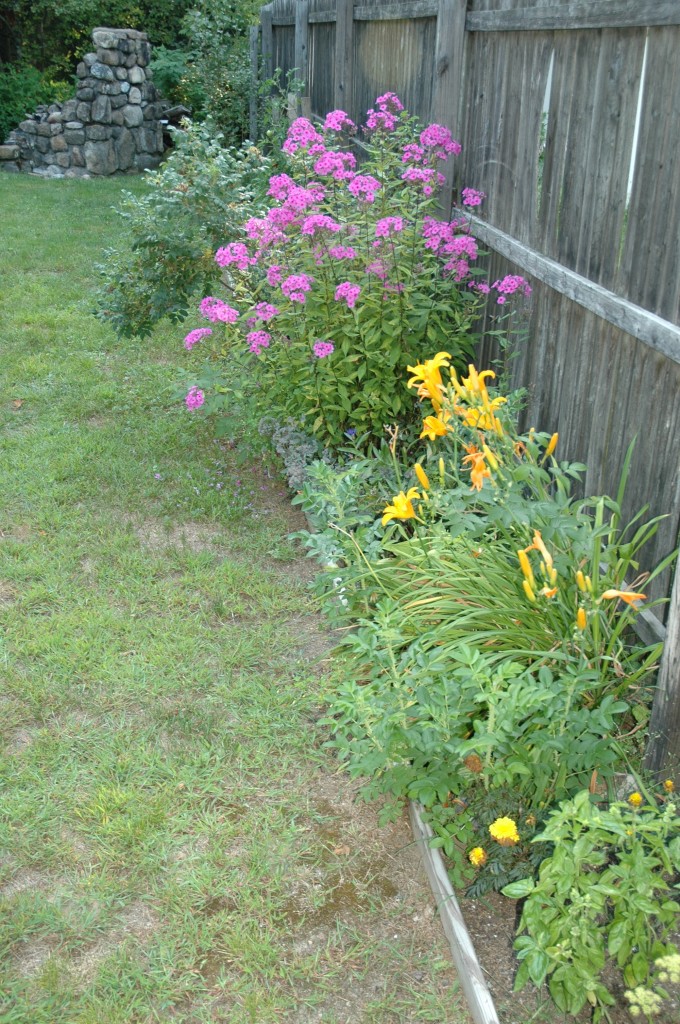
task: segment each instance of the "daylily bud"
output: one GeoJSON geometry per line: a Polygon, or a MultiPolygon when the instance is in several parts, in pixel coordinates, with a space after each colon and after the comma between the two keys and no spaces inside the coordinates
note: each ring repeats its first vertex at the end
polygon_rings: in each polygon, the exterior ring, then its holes
{"type": "Polygon", "coordinates": [[[578,570],[575,575],[576,580],[578,588],[582,592],[586,592],[586,584],[584,575],[582,571],[578,570]]]}
{"type": "Polygon", "coordinates": [[[576,627],[581,631],[585,630],[587,623],[587,619],[585,611],[583,607],[579,607],[577,612],[576,621],[576,627]]]}
{"type": "Polygon", "coordinates": [[[536,600],[535,594],[530,584],[527,579],[523,579],[523,588],[526,595],[529,600],[534,604],[536,600]]]}
{"type": "Polygon", "coordinates": [[[486,460],[489,466],[494,472],[498,470],[499,462],[494,454],[486,444],[482,444],[482,449],[486,458],[486,460]]]}
{"type": "Polygon", "coordinates": [[[521,569],[526,581],[532,586],[534,585],[534,575],[527,555],[524,550],[519,550],[517,554],[521,569]]]}
{"type": "Polygon", "coordinates": [[[543,459],[544,463],[554,452],[558,442],[558,434],[557,432],[552,435],[544,453],[543,459]]]}
{"type": "Polygon", "coordinates": [[[420,463],[416,463],[414,466],[414,470],[416,475],[424,490],[430,490],[430,483],[428,477],[420,463]]]}

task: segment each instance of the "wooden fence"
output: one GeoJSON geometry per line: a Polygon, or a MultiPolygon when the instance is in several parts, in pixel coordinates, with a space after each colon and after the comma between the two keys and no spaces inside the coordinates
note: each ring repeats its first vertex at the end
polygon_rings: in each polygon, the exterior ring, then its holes
{"type": "MultiPolygon", "coordinates": [[[[450,182],[453,200],[465,184],[488,194],[472,230],[490,252],[491,279],[515,272],[530,277],[533,287],[528,335],[512,364],[513,383],[529,389],[525,425],[560,433],[560,455],[587,463],[586,491],[615,493],[628,444],[637,437],[625,507],[630,514],[649,502],[653,514],[668,513],[645,557],[649,567],[677,546],[680,515],[680,129],[680,2],[674,0],[464,0],[277,0],[262,9],[262,50],[267,68],[293,69],[305,84],[302,111],[320,117],[339,106],[359,122],[377,95],[391,89],[423,120],[447,124],[464,146],[450,182]]],[[[484,343],[479,361],[488,361],[495,353],[484,343]]]]}

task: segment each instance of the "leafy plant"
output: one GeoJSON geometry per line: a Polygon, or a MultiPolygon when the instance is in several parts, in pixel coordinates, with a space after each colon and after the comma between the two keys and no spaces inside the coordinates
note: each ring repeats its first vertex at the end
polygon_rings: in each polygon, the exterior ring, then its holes
{"type": "Polygon", "coordinates": [[[606,808],[595,807],[587,790],[553,811],[536,841],[554,843],[553,853],[542,861],[537,880],[526,878],[504,887],[504,894],[514,899],[525,898],[519,928],[520,935],[515,943],[520,964],[515,986],[518,990],[530,980],[537,986],[547,979],[551,996],[559,1009],[576,1016],[587,1002],[593,1007],[595,1024],[615,999],[601,978],[607,960],[614,961],[629,988],[647,983],[655,960],[678,952],[667,940],[678,919],[680,906],[671,893],[680,868],[680,824],[675,803],[669,800],[661,809],[654,800],[645,806],[639,794],[632,794],[629,803],[617,802],[606,808]]]}
{"type": "Polygon", "coordinates": [[[221,137],[210,124],[186,124],[175,135],[175,148],[159,170],[148,175],[150,190],[141,196],[128,193],[118,211],[131,227],[128,245],[107,250],[104,255],[106,262],[99,267],[102,283],[97,296],[97,317],[111,324],[120,336],[147,336],[158,321],[167,316],[175,323],[184,320],[194,295],[214,286],[221,273],[213,258],[215,246],[231,228],[234,232],[245,210],[259,211],[264,196],[269,165],[268,159],[258,148],[247,146],[240,150],[224,148],[221,137]]]}
{"type": "MultiPolygon", "coordinates": [[[[423,345],[446,345],[459,365],[464,365],[474,346],[473,323],[481,301],[469,263],[477,257],[477,246],[463,218],[444,224],[435,219],[440,161],[460,150],[447,128],[434,124],[424,128],[405,113],[396,95],[380,96],[363,129],[367,156],[359,171],[350,143],[356,127],[342,110],[330,113],[321,131],[302,117],[292,123],[284,147],[293,172],[272,176],[268,194],[277,201],[263,217],[246,220],[240,238],[218,249],[215,259],[225,272],[226,301],[209,296],[200,306],[201,315],[216,324],[226,324],[214,338],[213,356],[224,363],[215,391],[228,403],[232,379],[252,380],[251,395],[281,420],[292,420],[327,446],[338,449],[349,431],[366,438],[381,438],[384,426],[411,413],[403,374],[423,345]]],[[[478,202],[471,190],[465,190],[464,202],[478,202]]],[[[216,401],[205,408],[216,412],[216,401]]]]}
{"type": "Polygon", "coordinates": [[[4,141],[11,130],[15,128],[40,104],[53,102],[55,98],[55,88],[46,77],[36,68],[29,65],[1,65],[0,70],[0,142],[4,141]]]}

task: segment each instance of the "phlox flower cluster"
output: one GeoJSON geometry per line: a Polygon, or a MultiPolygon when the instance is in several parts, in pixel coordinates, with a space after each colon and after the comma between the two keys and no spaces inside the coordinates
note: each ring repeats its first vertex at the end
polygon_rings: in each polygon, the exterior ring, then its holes
{"type": "Polygon", "coordinates": [[[305,274],[287,276],[281,283],[281,289],[284,295],[292,302],[304,304],[306,300],[306,293],[310,291],[314,279],[305,274]]]}
{"type": "Polygon", "coordinates": [[[270,287],[275,287],[280,284],[283,278],[282,267],[277,264],[273,264],[268,267],[266,274],[266,280],[270,287]]]}
{"type": "Polygon", "coordinates": [[[191,387],[185,398],[185,404],[190,411],[193,411],[200,407],[204,404],[205,400],[204,392],[197,387],[191,387]]]}
{"type": "Polygon", "coordinates": [[[401,175],[402,179],[409,183],[421,183],[423,187],[422,191],[428,197],[433,194],[435,184],[443,185],[446,179],[443,175],[432,168],[424,167],[411,166],[401,175]]]}
{"type": "Polygon", "coordinates": [[[196,328],[187,334],[184,340],[184,347],[189,351],[199,342],[205,337],[212,334],[212,328],[196,328]]]}
{"type": "Polygon", "coordinates": [[[377,192],[382,188],[380,181],[369,175],[356,175],[350,182],[348,186],[349,192],[358,200],[368,203],[374,203],[377,192]]]}
{"type": "Polygon", "coordinates": [[[392,132],[396,127],[399,120],[398,115],[404,108],[396,94],[388,92],[376,99],[376,108],[370,108],[367,112],[366,129],[370,131],[381,131],[392,132]]]}
{"type": "Polygon", "coordinates": [[[202,316],[212,322],[216,322],[235,323],[239,316],[239,312],[225,303],[220,299],[209,296],[203,299],[199,306],[199,310],[202,316]]]}
{"type": "Polygon", "coordinates": [[[258,354],[264,348],[268,348],[271,340],[271,335],[267,332],[263,330],[248,332],[246,339],[250,353],[258,354]]]}
{"type": "Polygon", "coordinates": [[[314,163],[314,172],[321,176],[331,176],[336,180],[351,180],[354,175],[356,164],[356,159],[352,153],[341,151],[327,151],[314,163]]]}
{"type": "Polygon", "coordinates": [[[218,249],[215,255],[215,261],[219,266],[224,267],[231,265],[236,265],[240,271],[245,271],[257,261],[250,256],[246,244],[241,242],[233,242],[225,246],[218,249]]]}
{"type": "Polygon", "coordinates": [[[331,342],[326,342],[319,340],[312,346],[314,354],[319,360],[328,356],[334,351],[334,344],[331,342]]]}
{"type": "Polygon", "coordinates": [[[450,154],[460,155],[461,149],[460,143],[452,138],[450,130],[445,126],[434,123],[432,123],[423,130],[419,136],[421,145],[428,148],[431,152],[431,157],[438,159],[445,159],[450,154]]]}
{"type": "Polygon", "coordinates": [[[251,218],[244,224],[244,231],[249,239],[258,243],[258,255],[262,253],[270,247],[285,240],[285,235],[281,229],[274,224],[271,220],[263,218],[251,218]]]}
{"type": "Polygon", "coordinates": [[[336,110],[327,114],[324,123],[324,130],[342,131],[346,129],[351,132],[356,130],[356,126],[353,121],[349,118],[345,111],[340,110],[336,110]]]}
{"type": "Polygon", "coordinates": [[[404,221],[401,216],[383,218],[376,223],[375,228],[375,234],[377,238],[382,237],[387,238],[392,234],[404,231],[404,221]]]}
{"type": "Polygon", "coordinates": [[[335,233],[342,230],[342,225],[333,220],[330,216],[322,214],[312,214],[304,219],[301,228],[301,233],[311,236],[314,236],[317,232],[324,231],[335,233]]]}
{"type": "Polygon", "coordinates": [[[279,315],[280,311],[275,305],[264,302],[260,302],[255,306],[254,310],[257,319],[266,322],[278,315],[279,315]]]}
{"type": "Polygon", "coordinates": [[[335,260],[354,260],[357,256],[356,250],[351,246],[338,245],[328,249],[328,256],[335,260]]]}
{"type": "Polygon", "coordinates": [[[334,296],[336,301],[345,300],[349,308],[354,308],[356,301],[359,296],[361,289],[359,285],[355,285],[347,280],[336,287],[334,296]]]}
{"type": "Polygon", "coordinates": [[[507,275],[502,279],[496,281],[490,286],[499,293],[497,300],[497,304],[503,305],[506,301],[506,297],[514,293],[519,290],[527,297],[531,294],[532,290],[527,281],[521,275],[507,275]]]}
{"type": "Polygon", "coordinates": [[[464,206],[473,207],[481,205],[486,195],[484,192],[468,187],[463,189],[461,194],[462,196],[462,202],[464,206]]]}
{"type": "Polygon", "coordinates": [[[300,117],[293,121],[289,128],[286,139],[282,147],[283,151],[290,155],[295,154],[299,149],[304,148],[311,152],[313,147],[317,146],[322,147],[317,151],[322,153],[324,140],[308,119],[300,117]]]}

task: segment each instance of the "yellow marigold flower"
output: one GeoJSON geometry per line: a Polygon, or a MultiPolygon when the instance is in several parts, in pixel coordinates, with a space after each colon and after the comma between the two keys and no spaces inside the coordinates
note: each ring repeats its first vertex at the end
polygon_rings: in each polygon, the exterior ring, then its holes
{"type": "Polygon", "coordinates": [[[674,790],[674,782],[670,779],[666,779],[663,783],[663,787],[667,792],[672,793],[674,790]]]}
{"type": "Polygon", "coordinates": [[[402,491],[393,498],[393,503],[385,507],[381,525],[385,526],[390,520],[395,519],[405,520],[416,517],[416,512],[413,506],[412,501],[420,499],[420,494],[416,487],[411,487],[406,494],[402,491]]]}
{"type": "Polygon", "coordinates": [[[523,588],[526,595],[530,602],[535,603],[536,599],[535,593],[528,580],[524,579],[522,582],[523,588]]]}
{"type": "Polygon", "coordinates": [[[417,463],[414,466],[414,471],[418,479],[424,490],[430,490],[430,481],[421,464],[417,463]]]}
{"type": "Polygon", "coordinates": [[[420,398],[428,397],[438,411],[441,406],[442,392],[444,388],[441,376],[441,367],[450,366],[448,361],[451,357],[448,352],[439,352],[433,358],[412,366],[407,366],[407,371],[414,375],[408,380],[408,388],[418,384],[418,394],[420,398]]]}
{"type": "Polygon", "coordinates": [[[640,807],[643,803],[643,799],[642,795],[638,792],[634,792],[628,797],[628,801],[632,807],[636,808],[640,807]]]}
{"type": "Polygon", "coordinates": [[[438,437],[444,436],[452,429],[446,425],[451,415],[444,410],[439,416],[431,415],[425,418],[423,422],[423,429],[420,436],[421,439],[427,437],[433,441],[438,437]]]}
{"type": "Polygon", "coordinates": [[[559,436],[556,431],[551,437],[549,442],[547,446],[543,457],[543,461],[546,461],[553,453],[557,445],[559,436]]]}
{"type": "Polygon", "coordinates": [[[510,818],[506,817],[502,817],[495,820],[489,827],[489,832],[492,838],[496,840],[500,845],[505,846],[515,845],[521,840],[517,830],[516,823],[510,818]]]}
{"type": "Polygon", "coordinates": [[[581,631],[585,630],[587,623],[587,618],[586,613],[583,607],[579,607],[577,612],[576,619],[576,627],[581,631]]]}
{"type": "Polygon", "coordinates": [[[615,599],[619,599],[630,605],[637,601],[646,599],[646,595],[642,593],[637,593],[629,591],[622,591],[614,589],[609,589],[602,594],[602,599],[608,600],[615,599]]]}
{"type": "Polygon", "coordinates": [[[475,847],[469,852],[468,858],[474,867],[482,867],[487,861],[487,855],[482,847],[475,847]]]}

